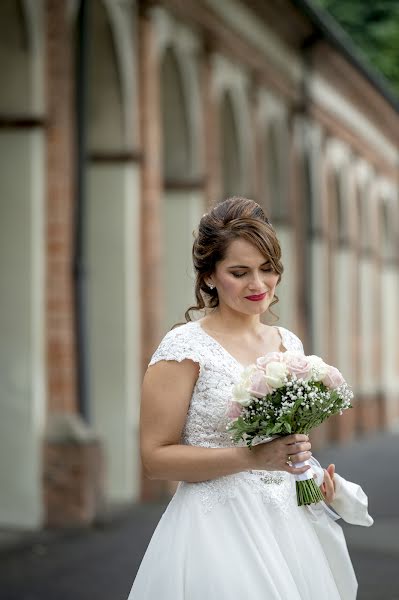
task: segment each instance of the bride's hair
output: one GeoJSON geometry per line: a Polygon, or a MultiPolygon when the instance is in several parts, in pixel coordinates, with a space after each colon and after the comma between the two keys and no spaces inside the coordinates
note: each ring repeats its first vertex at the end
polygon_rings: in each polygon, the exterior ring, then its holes
{"type": "MultiPolygon", "coordinates": [[[[201,218],[198,231],[195,235],[192,252],[193,262],[196,275],[195,288],[195,295],[197,304],[188,308],[185,314],[186,321],[192,321],[190,312],[205,309],[218,307],[219,301],[217,290],[208,286],[205,280],[214,272],[216,264],[224,258],[230,242],[236,239],[243,239],[253,244],[270,262],[273,270],[279,275],[278,284],[284,269],[281,260],[281,249],[275,231],[260,205],[253,200],[240,197],[232,197],[218,204],[201,218]]],[[[269,308],[280,300],[275,294],[269,308]]]]}

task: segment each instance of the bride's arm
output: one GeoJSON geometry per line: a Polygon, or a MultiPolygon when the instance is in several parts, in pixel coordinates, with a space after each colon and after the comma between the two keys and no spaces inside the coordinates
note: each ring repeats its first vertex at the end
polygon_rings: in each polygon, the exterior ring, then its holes
{"type": "Polygon", "coordinates": [[[292,468],[286,464],[287,454],[293,455],[294,461],[309,458],[306,451],[311,447],[303,435],[291,436],[258,446],[251,451],[245,447],[217,448],[207,448],[181,444],[181,437],[192,393],[198,376],[199,368],[197,364],[188,359],[181,362],[171,361],[161,361],[156,363],[147,370],[143,383],[140,422],[140,436],[141,456],[145,475],[151,479],[196,482],[212,479],[250,469],[283,470],[293,473],[303,473],[307,468],[292,468]],[[291,441],[291,447],[286,447],[291,441]],[[297,446],[292,445],[295,440],[297,446]]]}
{"type": "Polygon", "coordinates": [[[145,475],[151,479],[197,482],[215,478],[225,475],[239,472],[248,469],[246,448],[228,448],[216,449],[185,445],[180,443],[182,433],[193,389],[198,378],[199,366],[191,360],[185,360],[179,363],[174,361],[160,361],[148,369],[144,378],[142,393],[140,424],[140,436],[141,456],[145,475]]]}

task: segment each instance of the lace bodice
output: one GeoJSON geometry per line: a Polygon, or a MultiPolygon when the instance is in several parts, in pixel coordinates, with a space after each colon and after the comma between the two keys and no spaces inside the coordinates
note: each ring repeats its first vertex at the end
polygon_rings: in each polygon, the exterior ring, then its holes
{"type": "MultiPolygon", "coordinates": [[[[230,398],[233,384],[237,382],[244,367],[231,354],[203,329],[198,321],[188,323],[168,332],[151,358],[150,366],[161,360],[181,362],[186,359],[190,359],[199,365],[200,370],[190,403],[182,435],[181,443],[191,445],[218,448],[233,446],[229,433],[225,429],[225,413],[227,404],[230,398]]],[[[272,488],[279,487],[279,494],[273,498],[282,506],[279,495],[284,489],[287,496],[287,487],[288,481],[286,472],[250,471],[220,478],[216,480],[190,485],[201,487],[205,505],[209,509],[216,500],[225,500],[233,494],[235,485],[244,479],[250,479],[253,487],[263,490],[271,487],[264,483],[276,484],[272,488]],[[228,479],[230,485],[226,485],[228,479]]],[[[302,343],[295,334],[283,327],[278,327],[284,348],[303,352],[302,343]]],[[[273,496],[268,489],[268,500],[273,496]]]]}
{"type": "MultiPolygon", "coordinates": [[[[200,371],[191,400],[182,437],[182,443],[210,447],[227,447],[232,445],[228,434],[221,429],[227,404],[231,394],[232,385],[237,382],[244,367],[213,338],[203,330],[199,322],[191,322],[168,332],[154,354],[149,364],[151,365],[161,360],[174,360],[179,362],[185,359],[190,359],[199,364],[200,371]]],[[[299,350],[303,352],[302,344],[297,336],[283,327],[279,328],[285,350],[299,350]]]]}

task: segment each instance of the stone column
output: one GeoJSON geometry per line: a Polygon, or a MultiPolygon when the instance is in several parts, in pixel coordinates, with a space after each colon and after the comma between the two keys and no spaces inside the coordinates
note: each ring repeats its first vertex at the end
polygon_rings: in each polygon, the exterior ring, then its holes
{"type": "Polygon", "coordinates": [[[138,427],[140,392],[142,377],[140,358],[140,230],[140,168],[137,156],[132,152],[109,154],[92,154],[88,169],[87,228],[87,264],[90,275],[88,289],[88,330],[91,410],[95,431],[101,435],[107,467],[105,480],[107,500],[115,503],[130,502],[138,498],[141,484],[138,427]]]}

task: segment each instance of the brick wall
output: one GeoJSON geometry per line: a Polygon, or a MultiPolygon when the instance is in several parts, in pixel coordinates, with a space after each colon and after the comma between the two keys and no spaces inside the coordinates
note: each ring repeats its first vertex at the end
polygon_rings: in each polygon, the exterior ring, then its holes
{"type": "Polygon", "coordinates": [[[101,446],[98,442],[83,443],[64,442],[66,443],[47,442],[44,451],[44,466],[43,481],[46,512],[45,517],[46,525],[50,527],[65,527],[90,525],[105,509],[104,494],[104,461],[101,446]]]}
{"type": "Polygon", "coordinates": [[[74,337],[72,264],[74,181],[73,150],[74,138],[72,33],[67,20],[66,2],[58,0],[46,0],[45,6],[46,36],[46,62],[47,126],[46,134],[47,156],[47,219],[46,228],[47,264],[46,301],[47,329],[46,333],[47,349],[48,395],[49,411],[74,411],[76,406],[74,337]]]}

